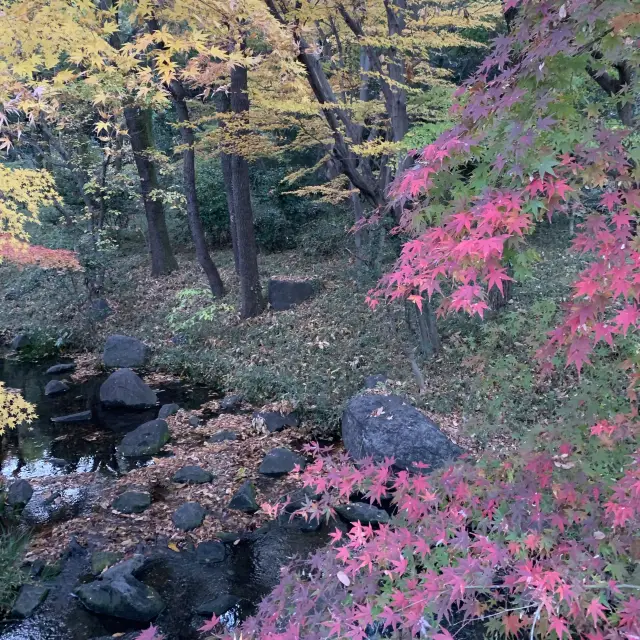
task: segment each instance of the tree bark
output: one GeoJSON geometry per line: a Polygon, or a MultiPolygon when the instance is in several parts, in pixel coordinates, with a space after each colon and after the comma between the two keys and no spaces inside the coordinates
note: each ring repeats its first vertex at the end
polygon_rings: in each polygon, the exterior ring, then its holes
{"type": "MultiPolygon", "coordinates": [[[[221,151],[220,158],[225,186],[225,190],[228,208],[230,229],[234,260],[235,271],[238,276],[240,271],[238,248],[238,237],[236,225],[236,220],[234,204],[231,155],[221,151]]],[[[229,97],[226,93],[221,91],[217,93],[216,97],[217,101],[217,108],[220,113],[227,113],[231,111],[231,105],[229,97]]],[[[226,127],[224,121],[220,120],[218,125],[222,128],[226,127]]]]}
{"type": "MultiPolygon", "coordinates": [[[[232,191],[232,214],[235,219],[235,227],[241,300],[241,318],[249,318],[260,314],[264,307],[264,303],[259,278],[257,255],[257,248],[250,191],[249,166],[246,158],[232,153],[230,163],[232,191]]],[[[247,68],[240,66],[234,66],[231,71],[230,96],[230,106],[234,114],[241,115],[249,110],[247,68]]]]}
{"type": "Polygon", "coordinates": [[[165,218],[163,203],[153,192],[159,188],[155,165],[149,156],[153,148],[153,141],[151,127],[151,112],[147,110],[142,110],[137,107],[125,107],[124,113],[135,162],[139,177],[141,191],[148,227],[148,239],[152,265],[152,275],[158,276],[168,274],[178,266],[172,250],[165,218]]]}
{"type": "Polygon", "coordinates": [[[221,152],[220,157],[224,181],[229,215],[230,230],[234,260],[235,271],[239,276],[240,268],[238,246],[238,236],[236,222],[233,186],[232,161],[231,155],[221,152]]]}
{"type": "Polygon", "coordinates": [[[187,207],[187,214],[189,226],[196,251],[196,257],[205,274],[214,297],[223,297],[225,293],[225,288],[217,268],[210,256],[206,241],[204,229],[197,201],[195,162],[195,137],[190,121],[184,88],[176,81],[172,81],[170,88],[180,128],[181,138],[183,146],[183,181],[187,207]]]}

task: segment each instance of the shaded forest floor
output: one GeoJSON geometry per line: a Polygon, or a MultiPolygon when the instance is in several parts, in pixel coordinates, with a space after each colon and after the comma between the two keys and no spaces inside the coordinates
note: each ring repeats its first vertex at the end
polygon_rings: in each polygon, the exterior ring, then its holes
{"type": "Polygon", "coordinates": [[[81,274],[57,274],[0,266],[0,325],[7,338],[20,331],[37,332],[41,350],[48,351],[59,337],[69,351],[101,352],[105,337],[116,332],[139,337],[154,349],[150,369],[185,376],[223,392],[240,391],[254,405],[277,400],[290,400],[321,435],[336,434],[344,402],[362,388],[365,375],[384,373],[392,390],[409,395],[417,405],[434,417],[454,440],[474,452],[488,447],[502,452],[513,448],[522,436],[560,422],[575,426],[623,401],[624,378],[619,368],[610,365],[625,354],[605,354],[579,379],[560,365],[552,378],[541,379],[535,354],[557,319],[579,265],[579,259],[569,251],[569,231],[561,222],[542,226],[530,242],[540,256],[531,277],[517,284],[509,308],[494,317],[481,320],[458,316],[439,321],[444,350],[433,360],[418,359],[427,387],[421,396],[406,353],[418,344],[407,325],[405,308],[397,304],[372,312],[363,301],[375,278],[358,275],[348,255],[319,260],[293,252],[263,255],[259,259],[264,286],[270,276],[307,276],[321,279],[323,290],[312,300],[292,310],[283,312],[268,311],[257,319],[241,322],[236,315],[237,285],[230,251],[215,254],[230,293],[222,301],[212,301],[193,255],[179,254],[180,269],[166,278],[150,278],[146,254],[115,254],[108,265],[105,297],[114,313],[102,322],[92,321],[81,274]]]}

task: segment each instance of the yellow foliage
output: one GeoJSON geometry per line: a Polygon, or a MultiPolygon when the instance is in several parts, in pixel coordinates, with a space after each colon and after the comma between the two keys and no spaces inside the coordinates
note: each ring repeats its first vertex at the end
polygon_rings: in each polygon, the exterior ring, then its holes
{"type": "Polygon", "coordinates": [[[58,198],[52,176],[47,172],[43,170],[22,169],[10,168],[5,164],[0,164],[0,234],[10,236],[18,240],[28,240],[28,234],[25,228],[27,222],[38,222],[38,215],[41,207],[52,205],[56,202],[58,198]]]}
{"type": "Polygon", "coordinates": [[[31,404],[25,401],[19,394],[5,388],[4,384],[0,381],[0,436],[8,429],[14,428],[24,421],[31,422],[36,416],[34,408],[31,404]]]}

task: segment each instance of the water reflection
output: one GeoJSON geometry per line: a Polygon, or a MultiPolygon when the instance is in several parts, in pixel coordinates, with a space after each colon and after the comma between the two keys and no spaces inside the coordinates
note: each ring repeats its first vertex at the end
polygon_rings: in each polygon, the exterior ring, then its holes
{"type": "MultiPolygon", "coordinates": [[[[52,376],[44,374],[52,363],[26,363],[13,359],[0,359],[0,379],[7,387],[21,390],[26,399],[37,407],[38,418],[31,424],[23,424],[3,436],[0,445],[0,475],[7,477],[30,478],[61,475],[77,472],[117,472],[119,466],[113,451],[124,433],[157,416],[157,408],[144,411],[105,410],[99,403],[99,388],[107,375],[98,376],[82,383],[74,384],[69,392],[55,397],[44,396],[44,389],[48,381],[55,378],[64,379],[65,375],[52,376]],[[52,424],[50,418],[92,410],[92,421],[72,424],[52,424]]],[[[171,384],[157,389],[160,403],[176,402],[186,408],[197,408],[208,399],[208,391],[201,387],[192,388],[178,384],[171,384]]]]}

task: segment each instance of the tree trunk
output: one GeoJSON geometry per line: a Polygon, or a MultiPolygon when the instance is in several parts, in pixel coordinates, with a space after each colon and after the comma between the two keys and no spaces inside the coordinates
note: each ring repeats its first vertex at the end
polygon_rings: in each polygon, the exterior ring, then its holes
{"type": "MultiPolygon", "coordinates": [[[[235,227],[241,299],[241,317],[246,318],[259,315],[264,306],[259,278],[256,243],[250,190],[249,165],[245,158],[232,153],[230,162],[232,191],[232,214],[235,219],[235,227]]],[[[231,109],[234,114],[241,114],[249,110],[247,68],[240,66],[234,66],[231,71],[230,97],[231,109]]]]}
{"type": "Polygon", "coordinates": [[[195,164],[195,137],[190,122],[188,109],[182,87],[176,82],[176,86],[172,88],[172,95],[180,128],[182,142],[184,146],[183,155],[183,178],[187,207],[187,213],[189,226],[195,247],[197,259],[206,276],[214,297],[224,297],[225,289],[218,270],[210,256],[206,241],[204,229],[197,201],[195,164]]]}
{"type": "MultiPolygon", "coordinates": [[[[503,290],[502,294],[496,286],[492,287],[488,292],[488,301],[491,311],[495,312],[499,312],[505,308],[506,308],[513,295],[513,280],[508,280],[503,282],[503,290]]],[[[513,278],[513,268],[509,263],[507,266],[507,275],[513,278]]]]}
{"type": "Polygon", "coordinates": [[[126,107],[124,113],[140,184],[141,191],[148,227],[148,239],[152,265],[152,275],[163,275],[175,270],[178,266],[171,247],[162,201],[152,193],[158,189],[158,180],[155,166],[149,155],[153,148],[153,141],[151,127],[151,110],[142,110],[136,107],[126,107]]]}
{"type": "Polygon", "coordinates": [[[427,297],[423,297],[422,311],[416,305],[415,307],[418,323],[418,329],[420,340],[420,347],[425,357],[431,357],[440,351],[441,345],[437,329],[436,318],[430,301],[427,297]]]}
{"type": "Polygon", "coordinates": [[[228,207],[230,230],[234,260],[235,272],[239,275],[240,271],[238,247],[238,236],[237,231],[233,190],[232,159],[231,155],[221,152],[220,157],[228,207]]]}

